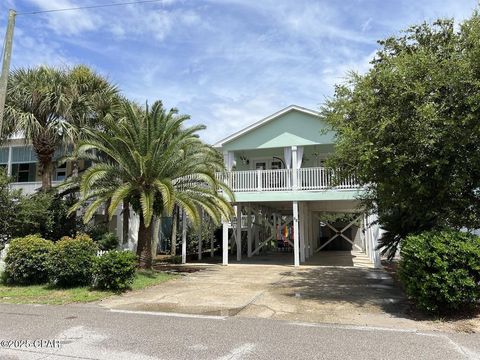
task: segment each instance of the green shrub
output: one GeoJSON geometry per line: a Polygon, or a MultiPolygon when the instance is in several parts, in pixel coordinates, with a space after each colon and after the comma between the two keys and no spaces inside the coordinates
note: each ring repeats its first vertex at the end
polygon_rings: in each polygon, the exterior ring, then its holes
{"type": "Polygon", "coordinates": [[[97,242],[101,250],[113,250],[117,248],[118,244],[118,238],[114,233],[110,232],[105,232],[100,238],[97,242]]]}
{"type": "Polygon", "coordinates": [[[92,279],[93,265],[98,249],[98,247],[88,235],[80,234],[74,238],[64,237],[56,243],[48,263],[49,275],[50,280],[56,285],[66,287],[90,284],[92,279]]]}
{"type": "Polygon", "coordinates": [[[48,278],[47,262],[54,247],[53,242],[44,239],[36,235],[31,235],[24,237],[11,240],[5,259],[5,277],[8,283],[21,284],[37,284],[47,282],[48,278]]]}
{"type": "Polygon", "coordinates": [[[427,312],[437,314],[450,314],[459,310],[474,308],[480,299],[480,238],[476,236],[462,232],[448,230],[439,232],[425,232],[419,235],[408,236],[402,245],[401,252],[400,277],[405,287],[406,293],[416,304],[419,308],[427,312]]]}
{"type": "Polygon", "coordinates": [[[134,280],[136,272],[137,260],[136,255],[130,251],[122,251],[112,250],[95,259],[94,272],[94,286],[101,289],[116,291],[122,291],[130,287],[134,280]]]}

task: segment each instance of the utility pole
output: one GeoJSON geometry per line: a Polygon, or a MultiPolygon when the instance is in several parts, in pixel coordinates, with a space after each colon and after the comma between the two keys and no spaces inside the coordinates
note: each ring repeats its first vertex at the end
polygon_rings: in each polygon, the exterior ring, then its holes
{"type": "Polygon", "coordinates": [[[15,20],[16,13],[15,10],[9,9],[8,23],[4,43],[4,47],[2,63],[2,71],[0,77],[0,137],[1,139],[3,128],[3,124],[5,104],[6,101],[7,87],[11,57],[13,41],[13,37],[15,20]]]}

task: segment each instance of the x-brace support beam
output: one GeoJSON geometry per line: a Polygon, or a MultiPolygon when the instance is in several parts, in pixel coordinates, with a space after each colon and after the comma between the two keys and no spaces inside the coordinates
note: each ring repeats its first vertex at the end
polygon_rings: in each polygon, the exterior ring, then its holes
{"type": "Polygon", "coordinates": [[[318,252],[338,237],[342,238],[348,242],[361,251],[363,251],[363,249],[342,233],[344,232],[357,222],[357,221],[361,219],[361,216],[360,216],[352,221],[342,229],[339,231],[330,224],[327,222],[325,222],[326,225],[336,233],[336,234],[323,244],[317,249],[316,248],[315,252],[318,252]]]}

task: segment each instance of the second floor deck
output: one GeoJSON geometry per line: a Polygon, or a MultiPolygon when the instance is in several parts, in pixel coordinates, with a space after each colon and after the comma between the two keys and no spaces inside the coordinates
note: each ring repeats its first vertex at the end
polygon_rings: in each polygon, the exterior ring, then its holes
{"type": "Polygon", "coordinates": [[[333,169],[322,167],[308,167],[310,168],[290,169],[255,170],[241,171],[231,171],[217,174],[217,177],[225,182],[235,193],[242,192],[271,192],[296,191],[356,190],[360,187],[354,175],[345,176],[340,180],[333,169]]]}

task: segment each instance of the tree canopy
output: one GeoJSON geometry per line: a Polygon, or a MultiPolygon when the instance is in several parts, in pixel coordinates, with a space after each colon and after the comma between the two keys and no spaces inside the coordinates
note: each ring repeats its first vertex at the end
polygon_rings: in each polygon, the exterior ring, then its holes
{"type": "Polygon", "coordinates": [[[386,231],[381,244],[384,251],[392,255],[399,243],[409,234],[437,228],[480,228],[480,15],[476,12],[457,28],[453,20],[438,20],[432,24],[425,23],[411,27],[400,35],[379,42],[380,46],[368,72],[362,75],[352,73],[344,84],[337,86],[333,98],[328,100],[322,110],[322,116],[337,133],[336,153],[331,160],[332,165],[356,174],[366,190],[363,201],[369,210],[378,212],[379,222],[386,231]]]}
{"type": "Polygon", "coordinates": [[[223,170],[223,158],[216,150],[199,139],[197,133],[203,126],[184,127],[184,122],[190,118],[184,115],[179,115],[177,109],[165,110],[160,102],[156,102],[150,107],[142,108],[125,101],[121,117],[108,115],[103,119],[104,131],[86,130],[86,139],[80,143],[79,151],[84,157],[94,160],[93,166],[87,169],[80,180],[80,198],[77,205],[72,211],[86,204],[85,221],[89,221],[101,204],[108,203],[108,212],[111,218],[119,206],[125,199],[139,216],[138,244],[137,249],[141,267],[152,267],[152,218],[165,213],[171,216],[174,206],[181,208],[192,222],[199,225],[201,208],[217,223],[231,216],[232,209],[227,196],[233,197],[228,187],[215,177],[215,172],[223,170]],[[96,159],[99,154],[103,157],[96,159]],[[223,194],[218,191],[223,189],[223,194]]]}
{"type": "Polygon", "coordinates": [[[4,129],[0,137],[4,138],[14,132],[20,132],[31,142],[39,162],[39,171],[42,178],[42,190],[47,191],[51,188],[54,154],[60,147],[75,144],[79,140],[82,126],[91,125],[108,112],[112,111],[112,107],[117,103],[118,90],[100,75],[83,65],[70,68],[59,68],[44,66],[32,68],[20,68],[13,71],[9,76],[4,129]]]}

